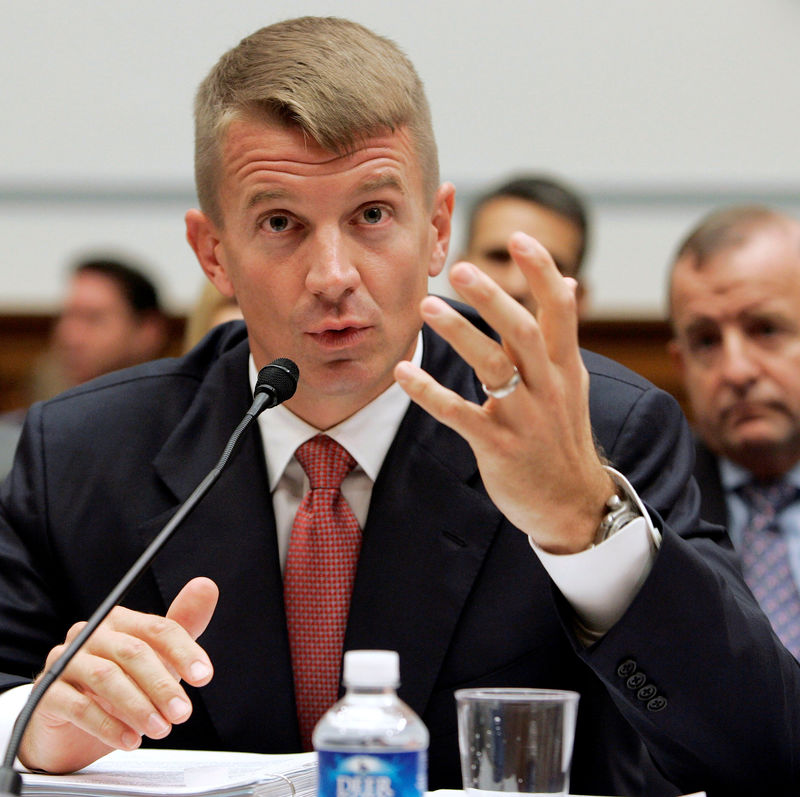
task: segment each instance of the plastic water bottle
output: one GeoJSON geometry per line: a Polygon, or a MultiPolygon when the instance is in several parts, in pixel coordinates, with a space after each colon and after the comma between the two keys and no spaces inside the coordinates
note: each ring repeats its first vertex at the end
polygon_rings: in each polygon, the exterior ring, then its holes
{"type": "Polygon", "coordinates": [[[421,797],[427,789],[427,754],[429,735],[423,721],[395,694],[399,683],[399,655],[393,651],[347,651],[344,656],[343,677],[346,693],[318,722],[312,735],[312,743],[318,754],[318,797],[421,797]]]}

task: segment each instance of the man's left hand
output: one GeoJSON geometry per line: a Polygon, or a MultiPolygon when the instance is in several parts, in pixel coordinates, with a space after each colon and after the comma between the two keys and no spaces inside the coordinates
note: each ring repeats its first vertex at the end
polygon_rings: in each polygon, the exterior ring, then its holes
{"type": "Polygon", "coordinates": [[[473,367],[479,380],[494,391],[510,382],[516,366],[522,381],[504,398],[489,397],[482,406],[470,402],[436,382],[430,375],[405,360],[396,366],[395,377],[412,399],[438,420],[458,432],[473,448],[488,494],[506,517],[544,549],[556,553],[574,553],[591,546],[614,488],[594,444],[588,409],[589,377],[578,350],[576,281],[561,276],[548,252],[533,238],[515,232],[508,246],[513,258],[526,275],[538,305],[536,318],[471,263],[456,263],[450,270],[451,285],[501,336],[502,344],[488,337],[444,301],[430,295],[421,302],[422,318],[473,367]]]}

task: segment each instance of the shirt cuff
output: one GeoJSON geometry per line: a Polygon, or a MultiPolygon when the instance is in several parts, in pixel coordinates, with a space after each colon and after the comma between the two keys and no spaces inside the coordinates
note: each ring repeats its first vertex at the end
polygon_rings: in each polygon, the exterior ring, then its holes
{"type": "Polygon", "coordinates": [[[613,480],[638,507],[642,515],[630,521],[615,534],[599,544],[579,553],[562,555],[545,552],[530,538],[530,543],[552,580],[576,612],[578,634],[586,644],[595,641],[609,630],[622,617],[649,574],[661,541],[661,535],[654,526],[645,507],[626,478],[616,470],[606,467],[613,480]]]}
{"type": "Polygon", "coordinates": [[[6,690],[0,693],[0,749],[6,749],[12,733],[15,721],[22,710],[33,688],[33,684],[24,684],[6,690]]]}

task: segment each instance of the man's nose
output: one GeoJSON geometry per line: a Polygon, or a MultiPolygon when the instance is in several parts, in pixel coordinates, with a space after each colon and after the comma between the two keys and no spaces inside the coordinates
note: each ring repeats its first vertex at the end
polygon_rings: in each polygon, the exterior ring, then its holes
{"type": "Polygon", "coordinates": [[[746,386],[756,380],[759,370],[757,356],[752,345],[741,333],[729,333],[723,336],[722,347],[722,358],[721,365],[723,378],[731,385],[740,386],[746,386]]]}
{"type": "Polygon", "coordinates": [[[319,230],[310,243],[308,254],[309,264],[306,279],[306,286],[309,291],[319,297],[334,302],[353,292],[360,280],[360,274],[354,263],[346,242],[338,230],[319,230]]]}

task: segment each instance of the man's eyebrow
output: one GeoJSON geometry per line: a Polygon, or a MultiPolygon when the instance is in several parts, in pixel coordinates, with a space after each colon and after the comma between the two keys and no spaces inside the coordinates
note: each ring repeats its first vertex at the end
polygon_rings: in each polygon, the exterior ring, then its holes
{"type": "Polygon", "coordinates": [[[407,192],[404,183],[399,180],[395,175],[389,174],[385,174],[367,180],[356,188],[356,193],[368,193],[380,190],[386,188],[392,188],[397,190],[404,194],[407,192]]]}
{"type": "Polygon", "coordinates": [[[697,316],[690,321],[685,328],[685,334],[695,334],[699,332],[704,332],[710,329],[715,329],[719,326],[716,321],[707,316],[697,316]]]}
{"type": "Polygon", "coordinates": [[[249,210],[263,202],[286,198],[289,192],[282,188],[275,188],[273,189],[263,190],[255,193],[248,199],[246,209],[249,210]]]}

